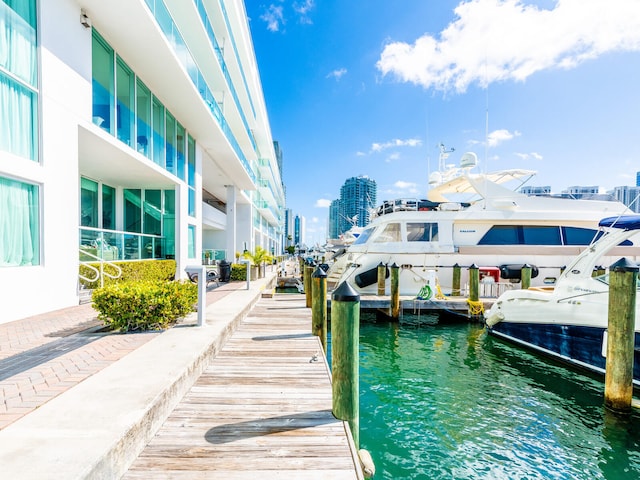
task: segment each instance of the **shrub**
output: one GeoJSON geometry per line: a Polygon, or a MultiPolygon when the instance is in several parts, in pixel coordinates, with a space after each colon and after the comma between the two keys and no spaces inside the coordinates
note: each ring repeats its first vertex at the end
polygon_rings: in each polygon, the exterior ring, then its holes
{"type": "Polygon", "coordinates": [[[246,274],[247,264],[232,264],[231,266],[230,281],[242,281],[246,280],[246,274]]]}
{"type": "MultiPolygon", "coordinates": [[[[175,279],[176,265],[176,260],[146,260],[142,261],[136,261],[110,262],[121,268],[122,272],[120,277],[113,279],[105,275],[104,282],[105,286],[115,283],[137,281],[171,281],[175,279]]],[[[91,278],[96,274],[84,264],[80,264],[80,274],[85,276],[91,278]]],[[[87,282],[81,279],[81,283],[88,289],[92,289],[100,287],[100,280],[92,282],[87,282]]],[[[113,275],[117,275],[117,270],[107,263],[103,267],[105,272],[113,275]]],[[[100,263],[90,263],[91,266],[100,269],[100,263]]]]}
{"type": "Polygon", "coordinates": [[[197,285],[190,282],[119,282],[94,290],[92,297],[94,307],[99,313],[98,318],[111,328],[123,332],[165,329],[174,324],[180,318],[185,316],[194,310],[198,297],[197,285]]]}

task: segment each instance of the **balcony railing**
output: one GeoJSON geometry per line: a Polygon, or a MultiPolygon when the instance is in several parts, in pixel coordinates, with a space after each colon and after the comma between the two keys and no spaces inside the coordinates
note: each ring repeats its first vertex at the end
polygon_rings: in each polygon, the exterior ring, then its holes
{"type": "Polygon", "coordinates": [[[166,240],[162,236],[101,229],[85,227],[81,227],[79,234],[79,260],[83,263],[89,263],[99,259],[107,261],[138,260],[174,258],[173,251],[169,254],[166,247],[166,240]]]}

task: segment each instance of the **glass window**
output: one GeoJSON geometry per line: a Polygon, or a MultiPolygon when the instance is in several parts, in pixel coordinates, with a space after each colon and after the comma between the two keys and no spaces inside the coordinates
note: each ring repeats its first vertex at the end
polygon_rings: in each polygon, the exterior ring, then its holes
{"type": "Polygon", "coordinates": [[[104,184],[102,186],[102,228],[104,229],[115,230],[115,221],[116,209],[115,205],[116,201],[116,192],[114,188],[104,184]]]}
{"type": "Polygon", "coordinates": [[[375,228],[368,228],[361,232],[360,234],[354,242],[353,245],[360,244],[365,244],[370,237],[373,232],[374,232],[375,228]]]}
{"type": "Polygon", "coordinates": [[[134,114],[133,110],[134,100],[134,74],[122,60],[118,57],[116,68],[116,80],[117,102],[116,106],[117,116],[117,138],[131,147],[134,127],[134,114]]]}
{"type": "Polygon", "coordinates": [[[166,258],[175,258],[175,190],[166,190],[164,193],[164,204],[163,227],[163,232],[165,244],[165,252],[166,258]]]}
{"type": "Polygon", "coordinates": [[[518,226],[498,225],[494,225],[482,238],[478,244],[481,245],[511,245],[519,243],[518,226]]]}
{"type": "Polygon", "coordinates": [[[562,227],[563,236],[565,245],[589,245],[593,241],[597,234],[597,230],[584,228],[574,227],[562,227]]]}
{"type": "Polygon", "coordinates": [[[185,170],[186,172],[185,163],[186,159],[185,152],[186,139],[184,127],[178,122],[177,125],[177,139],[176,143],[177,163],[177,175],[181,180],[185,181],[185,170]]]}
{"type": "Polygon", "coordinates": [[[13,74],[17,78],[33,88],[37,88],[36,34],[37,30],[36,5],[36,0],[2,0],[0,4],[0,67],[13,74]]]}
{"type": "Polygon", "coordinates": [[[407,223],[407,240],[411,242],[412,241],[437,241],[438,227],[438,223],[407,223]]]}
{"type": "Polygon", "coordinates": [[[193,225],[189,225],[188,228],[188,258],[195,258],[196,231],[196,227],[193,225]]]}
{"type": "Polygon", "coordinates": [[[141,194],[141,189],[124,189],[124,231],[142,233],[141,194]]]}
{"type": "Polygon", "coordinates": [[[188,139],[188,183],[189,187],[188,204],[188,215],[195,216],[195,202],[196,198],[195,193],[195,141],[189,134],[188,139]]]}
{"type": "Polygon", "coordinates": [[[528,245],[561,245],[560,228],[556,226],[522,226],[522,234],[523,244],[528,245]]]}
{"type": "Polygon", "coordinates": [[[144,233],[148,234],[161,235],[162,229],[162,194],[161,190],[145,190],[144,201],[144,233]]]}
{"type": "Polygon", "coordinates": [[[92,83],[93,105],[93,122],[100,127],[113,134],[112,127],[112,119],[114,107],[114,52],[95,30],[93,31],[92,54],[92,83]]]}
{"type": "Polygon", "coordinates": [[[40,265],[39,226],[39,190],[37,186],[2,177],[0,177],[0,222],[0,267],[36,265],[40,265]]]}
{"type": "Polygon", "coordinates": [[[148,157],[150,156],[149,147],[149,142],[151,134],[151,94],[148,88],[139,79],[136,84],[137,125],[137,151],[148,157]]]}
{"type": "Polygon", "coordinates": [[[176,147],[175,149],[176,141],[176,122],[174,117],[167,110],[166,115],[166,161],[165,166],[166,170],[175,175],[176,173],[176,147]]]}
{"type": "Polygon", "coordinates": [[[152,104],[153,124],[153,137],[152,158],[154,162],[163,167],[164,167],[165,153],[165,110],[163,105],[154,96],[152,104]]]}
{"type": "Polygon", "coordinates": [[[374,241],[375,243],[392,242],[400,242],[401,238],[400,223],[390,223],[385,226],[383,231],[376,237],[374,241]]]}
{"type": "Polygon", "coordinates": [[[99,228],[98,208],[99,204],[98,191],[98,183],[86,178],[81,178],[81,203],[80,222],[81,226],[99,228]]]}
{"type": "MultiPolygon", "coordinates": [[[[37,160],[37,143],[38,139],[37,112],[37,94],[4,75],[0,71],[0,149],[30,160],[37,160]]],[[[3,33],[0,28],[0,35],[3,33]]]]}

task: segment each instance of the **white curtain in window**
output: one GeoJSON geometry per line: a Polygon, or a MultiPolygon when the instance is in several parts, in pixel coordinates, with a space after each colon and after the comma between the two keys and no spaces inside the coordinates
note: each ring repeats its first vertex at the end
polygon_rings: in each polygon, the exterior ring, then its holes
{"type": "MultiPolygon", "coordinates": [[[[35,88],[37,84],[36,65],[36,33],[34,28],[11,8],[4,1],[0,0],[0,66],[35,88]]],[[[29,10],[33,8],[33,2],[28,0],[21,0],[17,2],[7,2],[11,5],[15,3],[14,9],[20,8],[26,10],[22,14],[29,17],[33,15],[29,10]]]]}
{"type": "Polygon", "coordinates": [[[38,219],[38,190],[36,186],[0,177],[0,222],[0,266],[18,266],[39,264],[38,252],[39,248],[38,219]]]}
{"type": "Polygon", "coordinates": [[[33,95],[27,90],[0,73],[0,150],[7,151],[24,158],[35,159],[35,137],[33,117],[33,95]]]}

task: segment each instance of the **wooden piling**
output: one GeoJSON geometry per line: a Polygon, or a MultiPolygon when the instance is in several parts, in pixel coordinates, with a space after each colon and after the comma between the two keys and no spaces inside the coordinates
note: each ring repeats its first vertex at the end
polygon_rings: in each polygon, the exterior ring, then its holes
{"type": "Polygon", "coordinates": [[[524,289],[528,289],[531,285],[532,268],[530,264],[525,264],[522,266],[521,273],[521,287],[524,291],[524,289]]]}
{"type": "Polygon", "coordinates": [[[483,303],[479,301],[479,267],[473,264],[469,268],[469,294],[468,301],[469,307],[468,314],[471,319],[479,320],[482,316],[484,311],[483,303]]]}
{"type": "Polygon", "coordinates": [[[327,274],[322,268],[317,267],[312,276],[312,333],[320,338],[323,349],[326,357],[327,351],[327,274]]]}
{"type": "Polygon", "coordinates": [[[337,418],[348,422],[355,445],[359,449],[359,335],[360,313],[360,297],[347,282],[342,282],[333,293],[331,313],[332,401],[333,414],[337,418]]]}
{"type": "Polygon", "coordinates": [[[391,293],[390,297],[391,305],[391,315],[393,319],[397,321],[399,319],[400,313],[399,285],[399,269],[398,265],[394,263],[390,268],[391,270],[391,293]]]}
{"type": "Polygon", "coordinates": [[[303,283],[306,299],[306,307],[311,309],[312,305],[312,284],[313,266],[305,264],[304,268],[304,272],[303,283]]]}
{"type": "Polygon", "coordinates": [[[610,266],[609,284],[608,323],[605,386],[605,407],[615,412],[630,413],[633,393],[633,366],[634,360],[636,285],[639,267],[624,257],[610,266]]]}
{"type": "Polygon", "coordinates": [[[451,296],[460,296],[461,269],[461,268],[457,263],[453,266],[452,283],[452,289],[451,296]]]}
{"type": "Polygon", "coordinates": [[[380,263],[377,268],[377,296],[384,296],[385,294],[386,287],[385,283],[386,279],[386,265],[381,262],[380,263]]]}

